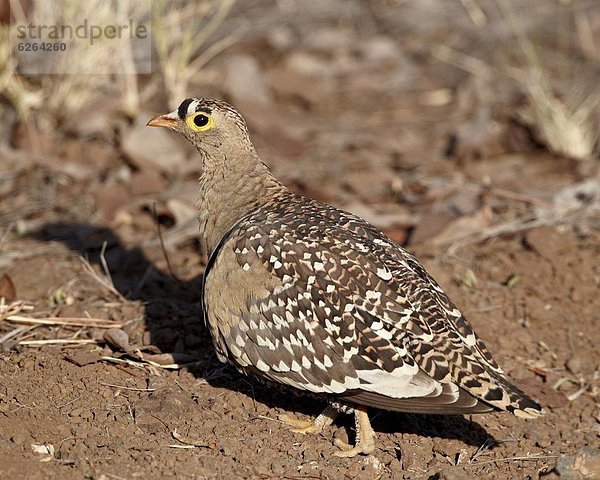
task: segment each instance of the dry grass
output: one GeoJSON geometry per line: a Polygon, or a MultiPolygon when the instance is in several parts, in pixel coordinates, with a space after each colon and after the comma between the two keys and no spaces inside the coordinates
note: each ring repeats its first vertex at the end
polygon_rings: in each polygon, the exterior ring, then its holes
{"type": "MultiPolygon", "coordinates": [[[[17,113],[21,117],[27,117],[31,111],[37,108],[42,104],[43,98],[42,92],[31,85],[24,79],[15,74],[15,65],[11,58],[10,31],[9,27],[4,26],[0,26],[0,94],[8,99],[17,113]]],[[[2,111],[0,109],[0,116],[2,111]]]]}
{"type": "Polygon", "coordinates": [[[99,319],[83,317],[53,317],[39,318],[17,315],[9,315],[4,319],[10,322],[31,325],[62,326],[98,328],[118,328],[122,326],[122,323],[117,321],[106,319],[99,319]]]}
{"type": "Polygon", "coordinates": [[[525,84],[527,90],[528,104],[519,111],[519,118],[534,131],[541,142],[546,145],[551,152],[557,155],[577,160],[589,160],[594,154],[595,149],[598,144],[598,131],[593,122],[593,112],[600,104],[600,95],[594,94],[588,95],[586,99],[578,104],[571,100],[567,101],[557,98],[549,84],[548,80],[543,76],[538,76],[525,84]]]}
{"type": "MultiPolygon", "coordinates": [[[[152,0],[152,12],[143,10],[149,3],[130,0],[115,3],[102,0],[92,0],[85,2],[34,2],[31,11],[26,16],[17,0],[10,0],[13,13],[19,22],[46,25],[80,25],[82,19],[93,19],[94,24],[113,24],[121,19],[134,18],[138,25],[152,20],[152,39],[155,45],[161,82],[152,81],[140,92],[136,71],[134,43],[101,38],[90,45],[86,42],[70,43],[67,53],[52,58],[54,71],[67,73],[74,64],[82,74],[38,75],[22,75],[17,73],[19,59],[11,45],[9,27],[0,27],[0,94],[6,97],[30,130],[56,131],[57,126],[93,105],[104,103],[108,97],[113,108],[130,118],[135,118],[140,113],[140,105],[144,100],[157,93],[157,85],[161,84],[171,105],[175,105],[185,96],[190,79],[212,58],[239,40],[237,34],[230,35],[206,47],[207,42],[220,26],[236,0],[204,0],[199,2],[184,0],[152,0]]],[[[49,57],[40,55],[39,62],[46,62],[49,57]]]]}
{"type": "Polygon", "coordinates": [[[103,270],[103,274],[98,273],[91,265],[87,259],[80,257],[81,264],[86,273],[92,277],[97,282],[103,287],[117,297],[122,303],[127,303],[127,299],[116,289],[105,258],[106,242],[101,247],[100,259],[103,270]]]}
{"type": "MultiPolygon", "coordinates": [[[[19,58],[8,40],[10,35],[7,27],[0,32],[0,92],[7,97],[21,117],[36,128],[49,131],[55,129],[57,124],[66,119],[71,118],[86,107],[108,97],[120,99],[118,103],[122,112],[133,117],[139,112],[140,97],[131,41],[100,38],[91,45],[86,41],[69,43],[67,51],[57,56],[40,55],[31,63],[42,65],[51,61],[53,71],[71,73],[54,75],[22,75],[17,73],[19,58]],[[73,65],[82,73],[72,73],[73,65]]],[[[99,25],[113,24],[132,17],[141,25],[141,18],[148,17],[151,13],[142,9],[145,3],[128,0],[115,4],[101,0],[93,0],[85,2],[35,2],[31,11],[26,17],[16,0],[11,0],[11,9],[18,22],[42,25],[80,25],[83,18],[99,25]]]]}
{"type": "MultiPolygon", "coordinates": [[[[499,75],[509,77],[517,80],[527,99],[527,104],[516,112],[516,116],[534,132],[540,142],[556,155],[577,160],[588,160],[594,156],[599,143],[599,130],[594,121],[594,113],[600,105],[600,89],[595,85],[584,85],[574,73],[575,66],[570,58],[566,56],[561,59],[566,75],[572,76],[570,90],[564,92],[554,85],[549,72],[540,57],[536,46],[528,36],[514,5],[510,0],[495,0],[518,48],[525,66],[504,65],[496,66],[442,44],[433,48],[433,55],[440,60],[458,67],[474,75],[492,78],[499,75]]],[[[574,9],[571,16],[576,27],[575,34],[583,52],[595,51],[593,40],[586,34],[589,21],[583,13],[574,9]]],[[[485,15],[480,5],[474,0],[463,0],[467,12],[474,23],[483,28],[487,23],[485,15]]]]}
{"type": "Polygon", "coordinates": [[[85,317],[60,317],[50,316],[34,312],[34,306],[24,301],[16,301],[6,304],[3,298],[0,298],[0,326],[14,324],[21,325],[0,336],[0,346],[14,345],[29,347],[43,347],[48,345],[73,346],[104,343],[101,339],[85,339],[77,338],[84,329],[91,328],[110,329],[122,326],[121,322],[108,319],[100,319],[85,317]],[[77,331],[68,338],[32,338],[38,336],[38,331],[31,332],[39,327],[51,327],[57,329],[61,329],[77,327],[77,331]]]}
{"type": "Polygon", "coordinates": [[[532,455],[508,457],[504,458],[500,458],[466,464],[465,466],[474,467],[498,463],[514,462],[519,461],[536,461],[543,460],[554,459],[558,457],[558,455],[552,455],[532,454],[532,455]]]}
{"type": "Polygon", "coordinates": [[[206,0],[199,2],[188,2],[184,0],[155,0],[155,7],[152,32],[159,61],[162,80],[167,96],[170,108],[175,108],[183,98],[187,97],[187,87],[190,80],[213,57],[238,41],[238,37],[234,35],[228,36],[202,51],[206,43],[219,27],[229,13],[236,0],[206,0]]]}
{"type": "Polygon", "coordinates": [[[493,226],[483,228],[477,231],[458,235],[451,238],[444,239],[443,245],[448,245],[447,250],[448,254],[453,255],[458,251],[466,246],[505,235],[509,235],[528,231],[532,229],[547,226],[566,224],[595,224],[600,214],[597,209],[591,208],[582,208],[581,210],[565,212],[554,211],[540,219],[533,211],[529,214],[522,215],[518,218],[493,225],[493,226]]]}
{"type": "MultiPolygon", "coordinates": [[[[539,139],[551,152],[560,156],[577,160],[587,160],[591,158],[598,143],[598,130],[594,124],[593,117],[594,111],[600,104],[600,90],[582,95],[575,92],[567,92],[559,97],[554,88],[533,43],[526,33],[510,0],[496,0],[517,42],[528,67],[523,83],[529,103],[518,112],[519,118],[534,131],[539,139]]],[[[565,68],[570,70],[569,60],[565,58],[565,68]]]]}

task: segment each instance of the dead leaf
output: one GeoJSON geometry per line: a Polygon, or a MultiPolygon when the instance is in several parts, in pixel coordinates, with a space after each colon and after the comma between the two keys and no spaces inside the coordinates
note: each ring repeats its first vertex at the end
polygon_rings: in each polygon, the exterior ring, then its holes
{"type": "Polygon", "coordinates": [[[3,274],[0,278],[0,298],[4,298],[7,302],[11,302],[16,300],[16,290],[13,282],[8,274],[3,274]]]}

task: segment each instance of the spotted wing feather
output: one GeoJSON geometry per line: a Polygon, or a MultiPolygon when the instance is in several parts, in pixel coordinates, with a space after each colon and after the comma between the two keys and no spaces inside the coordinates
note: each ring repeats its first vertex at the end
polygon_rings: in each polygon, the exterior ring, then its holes
{"type": "Polygon", "coordinates": [[[416,259],[360,218],[293,194],[273,203],[273,208],[262,209],[242,220],[223,241],[207,274],[205,293],[208,320],[220,355],[240,368],[306,391],[344,396],[355,402],[400,411],[459,413],[486,411],[495,408],[511,410],[524,416],[535,415],[541,408],[509,382],[459,311],[416,259]],[[227,293],[217,291],[224,285],[228,285],[227,293]]]}

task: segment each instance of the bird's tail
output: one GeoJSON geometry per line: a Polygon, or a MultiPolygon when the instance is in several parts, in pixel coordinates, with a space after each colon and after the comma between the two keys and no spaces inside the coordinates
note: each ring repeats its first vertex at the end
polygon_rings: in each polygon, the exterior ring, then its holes
{"type": "Polygon", "coordinates": [[[491,381],[487,385],[484,393],[479,397],[485,402],[499,409],[508,411],[521,418],[525,418],[529,419],[536,418],[545,414],[543,407],[518,387],[501,374],[494,371],[487,370],[487,374],[491,377],[491,381]]]}

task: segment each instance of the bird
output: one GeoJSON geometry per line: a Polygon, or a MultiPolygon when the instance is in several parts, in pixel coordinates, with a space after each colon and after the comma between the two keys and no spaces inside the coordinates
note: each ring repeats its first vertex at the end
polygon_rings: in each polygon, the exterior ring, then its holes
{"type": "Polygon", "coordinates": [[[148,126],[170,128],[191,142],[200,154],[202,168],[199,180],[199,221],[208,251],[208,261],[203,278],[203,307],[205,320],[219,360],[233,365],[243,374],[326,401],[328,407],[312,421],[284,415],[280,418],[297,433],[320,433],[342,413],[354,415],[356,434],[354,445],[335,439],[337,457],[368,455],[376,451],[375,434],[369,419],[369,407],[398,412],[433,414],[467,414],[506,411],[523,418],[536,418],[544,413],[543,407],[510,381],[454,303],[414,256],[360,217],[293,192],[275,178],[254,147],[244,118],[233,106],[221,100],[200,97],[185,99],[175,111],[149,119],[148,126]]]}

